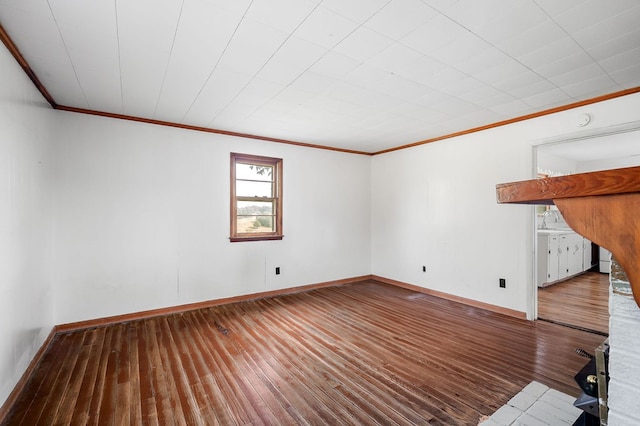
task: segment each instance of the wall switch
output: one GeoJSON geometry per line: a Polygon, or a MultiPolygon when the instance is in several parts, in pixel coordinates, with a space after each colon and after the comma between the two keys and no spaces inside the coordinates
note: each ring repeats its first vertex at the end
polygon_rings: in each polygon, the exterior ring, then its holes
{"type": "Polygon", "coordinates": [[[422,266],[422,271],[425,272],[426,272],[426,266],[422,266]]]}
{"type": "Polygon", "coordinates": [[[275,274],[278,275],[280,274],[280,267],[276,267],[275,270],[275,274]]]}
{"type": "Polygon", "coordinates": [[[499,287],[502,288],[506,288],[506,279],[502,278],[500,278],[499,281],[499,287]]]}

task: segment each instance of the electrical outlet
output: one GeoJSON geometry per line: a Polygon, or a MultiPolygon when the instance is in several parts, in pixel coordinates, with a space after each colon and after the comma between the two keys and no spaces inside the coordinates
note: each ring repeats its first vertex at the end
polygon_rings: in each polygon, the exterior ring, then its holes
{"type": "Polygon", "coordinates": [[[278,275],[280,274],[280,267],[276,267],[275,270],[275,274],[278,275]]]}
{"type": "Polygon", "coordinates": [[[426,266],[422,266],[422,271],[425,272],[426,272],[426,266]]]}
{"type": "Polygon", "coordinates": [[[506,288],[506,279],[502,278],[500,278],[499,281],[499,287],[502,288],[506,288]]]}

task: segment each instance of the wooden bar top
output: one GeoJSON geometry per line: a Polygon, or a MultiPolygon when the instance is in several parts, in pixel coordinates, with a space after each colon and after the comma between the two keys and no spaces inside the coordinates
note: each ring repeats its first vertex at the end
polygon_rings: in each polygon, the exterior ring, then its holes
{"type": "Polygon", "coordinates": [[[625,168],[594,172],[516,182],[500,184],[496,185],[498,203],[539,204],[552,204],[554,199],[561,198],[569,198],[589,196],[596,196],[640,192],[640,167],[625,168]]]}
{"type": "Polygon", "coordinates": [[[624,270],[629,280],[636,303],[640,306],[640,167],[625,168],[501,184],[496,185],[497,203],[535,204],[556,204],[568,225],[575,231],[600,246],[608,249],[624,270]]]}

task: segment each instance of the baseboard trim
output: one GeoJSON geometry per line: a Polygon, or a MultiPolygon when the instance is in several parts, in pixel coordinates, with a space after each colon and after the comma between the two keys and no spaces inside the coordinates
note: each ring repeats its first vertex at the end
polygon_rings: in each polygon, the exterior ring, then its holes
{"type": "Polygon", "coordinates": [[[55,326],[53,327],[48,336],[42,344],[32,359],[27,368],[20,378],[7,398],[0,408],[0,424],[4,424],[5,420],[11,409],[17,401],[18,398],[24,389],[28,380],[38,364],[39,364],[46,350],[52,341],[56,334],[55,326]]]}
{"type": "Polygon", "coordinates": [[[375,275],[372,275],[370,279],[384,283],[429,295],[448,300],[453,301],[478,308],[520,319],[526,319],[526,313],[474,300],[431,289],[426,288],[411,284],[375,275]]]}
{"type": "Polygon", "coordinates": [[[54,327],[55,332],[65,332],[109,325],[124,322],[138,320],[153,317],[179,313],[226,304],[298,293],[310,291],[315,289],[341,285],[364,281],[371,279],[371,275],[361,276],[288,288],[225,298],[217,299],[150,310],[143,311],[76,322],[61,324],[54,327]]]}

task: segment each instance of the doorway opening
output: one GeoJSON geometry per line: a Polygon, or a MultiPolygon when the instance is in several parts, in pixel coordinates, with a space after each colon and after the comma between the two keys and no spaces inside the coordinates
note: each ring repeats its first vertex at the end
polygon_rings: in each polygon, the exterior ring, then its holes
{"type": "MultiPolygon", "coordinates": [[[[534,291],[532,297],[532,307],[534,318],[552,322],[608,336],[609,312],[608,308],[609,290],[609,253],[576,233],[565,223],[555,206],[537,206],[534,230],[534,291]]],[[[640,122],[632,125],[620,126],[595,133],[543,142],[534,147],[534,168],[539,177],[556,176],[635,166],[640,166],[640,122]]]]}

